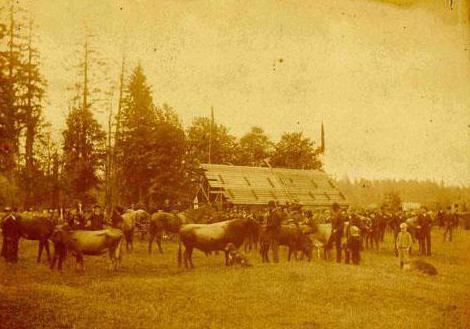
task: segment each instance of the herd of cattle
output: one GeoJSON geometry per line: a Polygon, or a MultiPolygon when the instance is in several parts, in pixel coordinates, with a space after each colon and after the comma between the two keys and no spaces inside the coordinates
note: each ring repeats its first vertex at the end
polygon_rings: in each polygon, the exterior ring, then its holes
{"type": "MultiPolygon", "coordinates": [[[[266,216],[257,216],[246,213],[231,214],[229,219],[207,223],[195,223],[188,212],[173,213],[160,211],[150,214],[143,210],[128,209],[121,214],[117,225],[96,231],[73,228],[48,214],[28,212],[18,214],[17,219],[22,238],[39,241],[37,262],[41,262],[41,254],[45,248],[51,269],[57,264],[60,270],[66,254],[72,254],[76,259],[76,264],[83,269],[83,255],[102,255],[108,251],[112,268],[116,269],[120,266],[124,242],[129,253],[133,248],[133,237],[136,230],[143,227],[148,235],[148,252],[152,253],[152,243],[156,241],[159,251],[163,253],[161,241],[165,237],[176,237],[179,246],[177,258],[180,265],[184,262],[185,267],[193,267],[192,254],[195,248],[207,254],[216,251],[225,252],[225,264],[230,265],[237,261],[243,265],[251,265],[240,249],[244,244],[244,251],[248,252],[259,244],[263,261],[269,261],[268,254],[270,244],[265,222],[266,216]],[[49,240],[54,244],[54,254],[50,260],[49,240]]],[[[310,261],[315,247],[320,258],[320,250],[324,250],[323,254],[326,258],[331,231],[331,224],[320,222],[311,217],[303,217],[301,221],[284,218],[277,238],[279,245],[287,246],[289,259],[299,252],[310,261]]],[[[414,237],[420,240],[419,227],[416,216],[389,216],[377,214],[360,215],[356,214],[346,215],[346,221],[354,216],[361,231],[364,247],[378,248],[387,230],[393,233],[395,237],[399,230],[399,224],[405,221],[414,237]]]]}

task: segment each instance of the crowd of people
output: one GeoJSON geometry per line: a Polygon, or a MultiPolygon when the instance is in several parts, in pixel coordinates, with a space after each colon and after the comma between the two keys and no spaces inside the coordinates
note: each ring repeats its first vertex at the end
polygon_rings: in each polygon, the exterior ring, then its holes
{"type": "MultiPolygon", "coordinates": [[[[337,263],[343,262],[343,255],[345,263],[359,264],[361,259],[360,253],[363,248],[379,248],[379,243],[383,242],[386,230],[392,231],[393,237],[395,254],[399,257],[401,267],[406,263],[414,240],[418,241],[420,255],[431,256],[431,229],[434,224],[443,227],[443,240],[452,242],[453,230],[459,222],[458,212],[452,206],[434,213],[423,207],[419,210],[409,211],[400,210],[393,212],[385,209],[367,210],[344,208],[335,203],[331,208],[314,211],[303,209],[299,204],[288,204],[281,206],[271,200],[265,208],[252,208],[236,206],[232,206],[222,209],[213,208],[198,222],[212,223],[235,218],[249,217],[262,224],[269,240],[269,247],[272,252],[273,262],[279,262],[279,236],[282,225],[294,225],[298,227],[312,227],[316,225],[328,224],[331,228],[324,246],[326,250],[335,249],[337,263]]],[[[94,205],[88,211],[84,211],[79,203],[76,207],[59,211],[49,210],[50,218],[55,218],[58,223],[65,223],[73,229],[86,230],[101,230],[108,226],[118,227],[119,214],[123,213],[124,209],[119,207],[109,213],[105,213],[100,205],[94,205]]],[[[3,235],[2,255],[7,262],[16,262],[18,258],[18,244],[21,234],[18,223],[18,219],[21,215],[13,208],[5,208],[5,213],[2,219],[1,227],[3,235]]],[[[180,203],[172,204],[166,199],[159,211],[172,212],[182,211],[180,203]]],[[[137,223],[137,225],[144,225],[147,223],[137,223]]]]}

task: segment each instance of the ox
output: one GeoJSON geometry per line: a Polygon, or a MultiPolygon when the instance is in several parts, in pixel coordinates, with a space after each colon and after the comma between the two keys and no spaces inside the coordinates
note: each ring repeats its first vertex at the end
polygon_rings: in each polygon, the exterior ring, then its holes
{"type": "MultiPolygon", "coordinates": [[[[310,262],[312,255],[313,243],[307,234],[311,232],[311,226],[298,226],[294,224],[289,224],[287,225],[281,225],[280,229],[275,238],[278,240],[279,245],[288,246],[288,261],[290,261],[291,257],[294,252],[301,251],[308,259],[310,262]]],[[[260,252],[263,262],[269,262],[268,253],[274,233],[263,229],[263,230],[260,236],[260,243],[261,245],[260,252]]]]}
{"type": "Polygon", "coordinates": [[[27,212],[22,214],[17,219],[19,226],[21,237],[30,240],[38,240],[39,242],[37,260],[38,264],[41,260],[42,250],[45,249],[47,254],[48,260],[49,262],[50,258],[49,244],[48,240],[53,232],[55,227],[55,223],[48,214],[39,214],[27,212]]]}
{"type": "Polygon", "coordinates": [[[323,248],[323,258],[326,259],[328,258],[329,254],[328,242],[330,238],[332,229],[330,223],[323,223],[321,224],[316,224],[316,230],[310,234],[310,238],[312,239],[314,247],[317,249],[317,256],[320,260],[321,256],[321,251],[323,248]]]}
{"type": "Polygon", "coordinates": [[[146,221],[151,216],[144,210],[132,210],[128,209],[121,215],[122,221],[119,227],[123,232],[126,242],[126,250],[130,251],[133,250],[133,243],[134,231],[137,225],[142,223],[146,221]]]}
{"type": "Polygon", "coordinates": [[[190,222],[184,212],[177,214],[160,211],[153,214],[150,219],[149,226],[149,239],[148,252],[151,253],[152,251],[152,244],[155,239],[160,253],[164,253],[161,246],[161,241],[163,233],[167,233],[178,234],[180,229],[182,225],[191,223],[190,222]]]}
{"type": "Polygon", "coordinates": [[[229,255],[229,251],[225,248],[230,242],[238,249],[243,243],[246,238],[255,234],[259,231],[259,224],[253,220],[245,219],[236,219],[209,224],[189,224],[183,225],[180,229],[180,236],[178,254],[178,263],[181,267],[182,259],[181,243],[185,245],[184,258],[184,263],[186,268],[190,267],[194,268],[192,260],[192,253],[194,248],[198,249],[206,253],[213,251],[225,251],[225,264],[230,266],[229,255]]]}
{"type": "Polygon", "coordinates": [[[76,258],[77,265],[84,269],[83,260],[83,255],[101,255],[108,251],[111,262],[111,268],[117,270],[121,262],[121,251],[123,236],[122,230],[111,228],[97,231],[75,230],[71,230],[66,226],[58,226],[54,231],[50,238],[54,243],[55,248],[54,252],[54,256],[50,266],[53,271],[56,261],[58,261],[58,269],[61,270],[62,264],[67,250],[71,252],[76,258]]]}

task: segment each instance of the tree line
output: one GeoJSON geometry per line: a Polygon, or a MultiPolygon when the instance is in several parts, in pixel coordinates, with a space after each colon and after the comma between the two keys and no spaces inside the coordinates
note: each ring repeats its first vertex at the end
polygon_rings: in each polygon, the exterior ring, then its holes
{"type": "Polygon", "coordinates": [[[438,183],[431,181],[403,180],[390,179],[376,180],[365,179],[351,180],[346,177],[336,181],[336,185],[346,196],[353,206],[363,208],[374,207],[378,208],[384,206],[390,209],[398,209],[402,202],[412,202],[417,203],[432,209],[444,209],[448,206],[458,204],[462,211],[470,211],[470,187],[464,187],[446,186],[442,183],[438,183]]]}
{"type": "Polygon", "coordinates": [[[154,93],[140,64],[127,69],[123,61],[119,80],[118,103],[115,113],[110,111],[107,127],[99,123],[96,114],[106,112],[113,92],[101,86],[108,77],[99,76],[107,64],[96,54],[100,52],[94,45],[92,35],[85,36],[75,63],[78,68],[71,84],[64,130],[60,141],[53,136],[51,126],[43,117],[47,107],[47,83],[41,72],[40,54],[36,46],[37,41],[36,28],[28,14],[12,1],[0,10],[0,205],[14,205],[22,208],[71,206],[79,202],[88,205],[98,202],[108,206],[138,204],[150,207],[157,206],[167,199],[175,201],[191,201],[199,178],[199,164],[204,163],[256,166],[269,165],[275,167],[321,169],[320,152],[311,139],[298,132],[284,133],[276,144],[261,127],[253,127],[241,138],[232,135],[227,127],[215,121],[213,111],[211,116],[195,118],[189,127],[183,127],[177,112],[168,104],[154,102],[154,93]]]}

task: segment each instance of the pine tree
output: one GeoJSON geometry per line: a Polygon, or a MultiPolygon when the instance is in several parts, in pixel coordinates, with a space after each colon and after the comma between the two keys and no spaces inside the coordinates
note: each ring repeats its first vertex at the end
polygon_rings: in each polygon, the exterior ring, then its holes
{"type": "Polygon", "coordinates": [[[29,208],[34,203],[33,196],[35,188],[39,187],[35,182],[37,167],[35,159],[34,149],[35,141],[41,125],[42,117],[43,101],[45,90],[45,81],[41,75],[39,69],[39,55],[37,50],[33,46],[33,23],[30,19],[28,41],[25,50],[27,59],[23,66],[24,75],[23,76],[23,93],[20,97],[22,112],[22,120],[25,131],[24,174],[22,175],[24,183],[23,189],[26,191],[24,203],[25,208],[29,208]]]}
{"type": "Polygon", "coordinates": [[[63,134],[64,138],[63,152],[64,160],[63,179],[68,197],[70,201],[78,200],[85,204],[96,202],[96,191],[99,187],[100,181],[100,173],[103,169],[103,162],[105,154],[105,141],[106,135],[101,126],[94,117],[92,111],[92,101],[93,91],[100,91],[91,88],[89,79],[90,73],[90,58],[91,50],[88,37],[84,41],[84,47],[83,60],[80,65],[81,73],[81,83],[76,84],[76,89],[77,93],[74,99],[74,103],[66,119],[66,129],[63,134]]]}
{"type": "Polygon", "coordinates": [[[7,12],[6,22],[1,28],[0,35],[5,42],[0,43],[0,65],[2,84],[2,92],[0,98],[0,110],[2,114],[0,131],[2,160],[1,161],[2,168],[12,184],[13,175],[18,161],[19,151],[19,138],[22,122],[22,110],[19,96],[24,88],[21,84],[23,83],[24,66],[22,60],[22,51],[24,36],[21,32],[25,30],[17,16],[22,9],[15,5],[15,1],[10,1],[8,8],[0,8],[7,12]]]}
{"type": "Polygon", "coordinates": [[[117,135],[115,149],[118,181],[120,182],[121,200],[127,204],[139,203],[146,206],[158,204],[164,199],[177,199],[182,194],[184,177],[183,166],[183,159],[185,152],[185,136],[184,131],[174,110],[165,104],[159,108],[154,105],[151,91],[142,68],[139,64],[133,71],[126,88],[118,123],[119,131],[117,135]]]}

